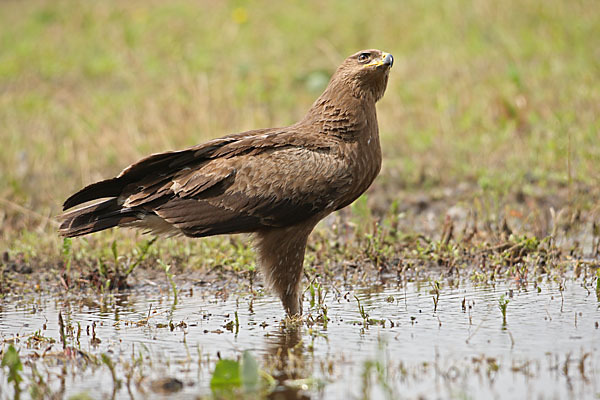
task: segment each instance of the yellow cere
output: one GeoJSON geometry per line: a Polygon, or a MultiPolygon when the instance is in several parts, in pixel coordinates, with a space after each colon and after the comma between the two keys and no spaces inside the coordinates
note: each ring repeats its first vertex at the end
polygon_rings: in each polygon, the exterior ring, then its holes
{"type": "Polygon", "coordinates": [[[375,60],[368,64],[365,64],[364,67],[375,66],[383,65],[385,59],[389,54],[390,53],[382,52],[381,58],[377,60],[375,60]]]}

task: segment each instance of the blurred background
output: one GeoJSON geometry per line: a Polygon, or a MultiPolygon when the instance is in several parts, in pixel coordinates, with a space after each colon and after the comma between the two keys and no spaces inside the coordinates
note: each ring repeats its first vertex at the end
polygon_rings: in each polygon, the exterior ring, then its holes
{"type": "Polygon", "coordinates": [[[7,1],[0,2],[0,250],[41,232],[55,238],[53,219],[67,195],[96,180],[111,177],[129,164],[150,153],[187,147],[212,138],[256,128],[287,125],[300,119],[327,84],[330,76],[345,57],[363,48],[378,48],[393,53],[395,60],[386,94],[377,106],[384,153],[384,168],[368,197],[371,209],[385,209],[393,201],[436,197],[440,188],[461,189],[471,197],[543,194],[550,198],[565,188],[571,193],[592,193],[598,188],[600,157],[600,4],[595,0],[443,1],[417,0],[365,2],[351,1],[137,1],[7,1]]]}

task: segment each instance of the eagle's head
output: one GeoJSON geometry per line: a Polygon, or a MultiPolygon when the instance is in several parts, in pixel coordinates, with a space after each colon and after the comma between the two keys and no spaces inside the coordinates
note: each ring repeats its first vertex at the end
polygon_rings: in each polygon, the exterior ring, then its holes
{"type": "Polygon", "coordinates": [[[391,54],[375,49],[360,51],[346,58],[337,70],[332,78],[332,82],[340,80],[343,85],[347,85],[351,88],[353,96],[365,99],[371,99],[377,102],[383,95],[387,85],[389,71],[393,64],[393,57],[391,54]]]}

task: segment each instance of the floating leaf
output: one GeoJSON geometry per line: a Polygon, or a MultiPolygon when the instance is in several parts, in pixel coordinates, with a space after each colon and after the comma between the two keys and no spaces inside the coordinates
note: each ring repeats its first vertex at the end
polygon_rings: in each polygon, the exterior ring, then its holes
{"type": "Polygon", "coordinates": [[[231,389],[241,387],[240,366],[237,361],[224,359],[217,362],[210,384],[211,390],[215,391],[216,390],[231,389]]]}

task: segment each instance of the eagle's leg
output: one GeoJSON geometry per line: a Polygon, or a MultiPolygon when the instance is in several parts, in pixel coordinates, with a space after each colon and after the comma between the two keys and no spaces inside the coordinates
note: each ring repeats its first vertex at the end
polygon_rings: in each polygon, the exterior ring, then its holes
{"type": "Polygon", "coordinates": [[[307,239],[315,224],[311,222],[306,222],[292,226],[261,231],[256,234],[256,245],[258,257],[258,263],[268,283],[278,294],[288,315],[292,316],[302,314],[301,288],[301,280],[303,273],[303,264],[307,239]]]}

